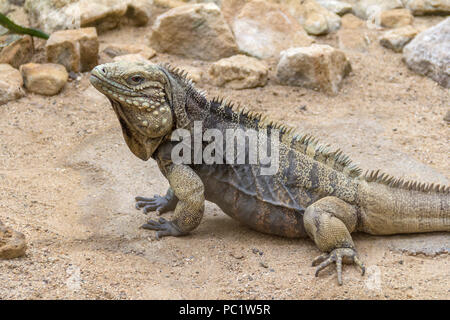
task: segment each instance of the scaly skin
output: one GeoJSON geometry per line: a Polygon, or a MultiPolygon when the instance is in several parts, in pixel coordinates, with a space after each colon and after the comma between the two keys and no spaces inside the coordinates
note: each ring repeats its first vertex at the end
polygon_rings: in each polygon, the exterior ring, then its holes
{"type": "Polygon", "coordinates": [[[281,124],[267,121],[259,114],[238,110],[230,104],[217,99],[208,101],[203,93],[199,92],[180,70],[144,62],[118,62],[98,66],[92,71],[91,82],[97,89],[108,97],[119,119],[126,143],[135,155],[145,161],[151,157],[156,160],[161,171],[168,180],[170,187],[165,197],[156,196],[152,198],[136,197],[136,208],[143,208],[144,212],[155,211],[160,214],[174,209],[174,217],[170,222],[162,218],[158,221],[150,220],[143,228],[157,231],[156,237],[185,235],[195,229],[199,224],[203,215],[205,200],[216,203],[225,213],[258,231],[288,237],[310,237],[324,254],[314,260],[312,265],[318,265],[316,274],[331,263],[336,263],[338,283],[342,285],[342,263],[356,263],[364,275],[364,266],[359,259],[350,234],[356,230],[376,235],[441,231],[450,231],[450,187],[405,181],[374,171],[364,174],[339,150],[333,151],[308,135],[299,135],[281,124]],[[228,129],[277,131],[279,135],[279,171],[273,175],[262,176],[257,174],[260,164],[176,164],[172,162],[171,153],[176,143],[169,139],[174,129],[183,128],[193,133],[193,121],[201,121],[204,129],[215,129],[223,133],[228,129]]]}

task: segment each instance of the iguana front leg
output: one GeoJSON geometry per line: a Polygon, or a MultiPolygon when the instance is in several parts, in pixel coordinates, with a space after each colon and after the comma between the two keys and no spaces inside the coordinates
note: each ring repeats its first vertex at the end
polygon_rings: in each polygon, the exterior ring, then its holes
{"type": "Polygon", "coordinates": [[[338,280],[339,285],[342,285],[342,262],[350,264],[355,262],[360,268],[363,276],[366,269],[359,259],[352,239],[350,233],[356,229],[358,219],[355,207],[335,197],[325,197],[312,204],[305,210],[304,219],[304,225],[308,234],[318,247],[324,254],[314,259],[313,266],[319,265],[316,270],[316,278],[320,271],[332,263],[336,263],[338,280]]]}
{"type": "Polygon", "coordinates": [[[171,188],[169,188],[165,196],[156,195],[152,198],[138,196],[135,198],[136,202],[136,207],[139,211],[143,207],[143,213],[146,214],[151,211],[156,211],[157,215],[160,215],[167,212],[172,211],[175,209],[178,202],[178,199],[171,188]]]}
{"type": "Polygon", "coordinates": [[[142,226],[143,229],[157,230],[156,237],[158,239],[163,236],[181,236],[187,234],[198,226],[203,216],[204,208],[204,187],[203,183],[196,173],[189,167],[185,165],[170,164],[164,169],[171,188],[178,201],[175,208],[173,220],[169,221],[162,218],[157,221],[151,220],[142,226]]]}

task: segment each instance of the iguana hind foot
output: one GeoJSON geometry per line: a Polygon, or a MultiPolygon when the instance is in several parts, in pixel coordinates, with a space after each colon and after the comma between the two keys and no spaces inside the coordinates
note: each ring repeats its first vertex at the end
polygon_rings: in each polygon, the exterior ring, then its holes
{"type": "Polygon", "coordinates": [[[321,270],[322,270],[332,263],[336,263],[336,267],[338,280],[338,284],[342,286],[342,262],[349,264],[354,263],[361,268],[361,274],[364,275],[365,271],[364,265],[359,259],[355,250],[351,248],[338,248],[333,250],[329,253],[323,254],[319,256],[314,259],[312,265],[315,266],[319,265],[316,270],[315,275],[317,278],[321,270]]]}
{"type": "Polygon", "coordinates": [[[357,211],[355,207],[336,197],[329,196],[321,199],[308,206],[305,212],[304,219],[305,228],[309,236],[316,244],[319,249],[325,253],[313,260],[313,266],[319,265],[316,270],[316,278],[320,271],[332,263],[336,263],[338,282],[342,286],[342,262],[347,263],[356,263],[361,269],[364,275],[364,266],[358,258],[353,241],[350,234],[355,230],[358,223],[357,211]]]}

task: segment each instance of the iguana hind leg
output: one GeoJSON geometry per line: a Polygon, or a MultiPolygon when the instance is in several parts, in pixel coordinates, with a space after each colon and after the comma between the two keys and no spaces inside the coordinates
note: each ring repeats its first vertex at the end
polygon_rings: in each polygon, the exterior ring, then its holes
{"type": "Polygon", "coordinates": [[[335,197],[325,197],[315,202],[306,209],[304,216],[304,225],[307,232],[310,237],[316,244],[319,249],[326,253],[316,258],[313,262],[313,266],[319,265],[316,270],[316,276],[318,276],[319,272],[327,266],[334,262],[336,264],[338,280],[339,285],[342,285],[342,262],[350,264],[354,263],[360,267],[363,275],[364,273],[364,266],[359,259],[352,239],[350,233],[356,229],[358,220],[357,211],[355,207],[335,197]]]}
{"type": "Polygon", "coordinates": [[[146,214],[152,211],[156,211],[157,215],[160,215],[167,212],[172,211],[176,208],[176,204],[178,203],[178,198],[174,194],[173,189],[169,188],[165,196],[156,195],[155,194],[153,198],[149,198],[138,196],[135,198],[136,202],[136,207],[138,210],[143,209],[143,213],[146,214]]]}

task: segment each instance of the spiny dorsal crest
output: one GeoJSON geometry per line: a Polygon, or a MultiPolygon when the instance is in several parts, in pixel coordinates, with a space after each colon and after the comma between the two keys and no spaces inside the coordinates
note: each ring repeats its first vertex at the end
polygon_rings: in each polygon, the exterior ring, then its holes
{"type": "Polygon", "coordinates": [[[333,151],[329,145],[324,145],[319,143],[318,139],[308,134],[300,134],[296,133],[295,128],[291,127],[279,122],[269,119],[258,112],[248,110],[225,100],[225,98],[217,97],[212,100],[212,105],[219,105],[216,110],[225,115],[230,115],[227,120],[239,119],[240,123],[250,125],[255,129],[264,129],[269,128],[278,130],[282,136],[282,140],[293,148],[309,156],[314,159],[327,165],[338,171],[346,174],[350,177],[356,177],[360,175],[362,170],[352,163],[349,157],[343,154],[342,150],[337,150],[333,151]]]}
{"type": "Polygon", "coordinates": [[[173,67],[168,63],[162,63],[164,64],[160,64],[160,66],[168,71],[173,75],[175,76],[185,84],[189,90],[190,90],[194,93],[199,95],[205,98],[206,100],[206,92],[202,90],[198,90],[195,86],[194,82],[193,81],[189,76],[188,72],[185,71],[179,68],[173,67]]]}
{"type": "MultiPolygon", "coordinates": [[[[282,140],[289,144],[295,149],[316,160],[329,166],[337,171],[341,172],[352,178],[359,178],[369,182],[381,183],[390,187],[423,192],[450,193],[450,186],[431,183],[420,183],[416,181],[409,181],[382,173],[378,170],[367,171],[363,176],[362,171],[357,165],[353,164],[349,156],[345,155],[341,149],[332,150],[330,144],[323,144],[319,143],[318,139],[310,134],[301,134],[296,132],[295,128],[284,125],[284,124],[270,119],[261,113],[248,110],[239,104],[236,104],[221,97],[216,97],[212,99],[212,105],[219,105],[216,111],[220,111],[224,114],[229,116],[228,120],[232,121],[236,119],[243,124],[250,124],[254,125],[254,129],[262,128],[263,129],[268,128],[277,129],[283,136],[282,140]]],[[[205,93],[197,90],[192,81],[187,77],[187,73],[166,64],[164,67],[182,79],[185,79],[191,88],[206,98],[205,93]]]]}
{"type": "Polygon", "coordinates": [[[366,171],[362,177],[365,181],[370,182],[375,182],[380,183],[386,185],[390,187],[408,190],[424,192],[430,192],[443,193],[445,194],[450,193],[450,186],[443,185],[431,183],[422,183],[415,181],[411,181],[399,178],[396,178],[390,175],[380,172],[380,170],[374,170],[370,171],[366,171]]]}

